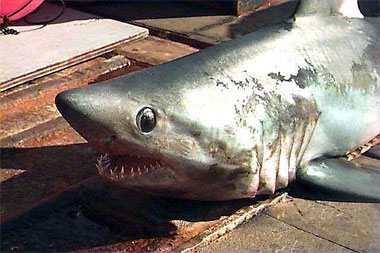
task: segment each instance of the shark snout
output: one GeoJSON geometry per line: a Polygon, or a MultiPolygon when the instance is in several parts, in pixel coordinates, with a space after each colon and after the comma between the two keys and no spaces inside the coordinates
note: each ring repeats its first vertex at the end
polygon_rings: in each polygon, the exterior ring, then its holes
{"type": "Polygon", "coordinates": [[[81,135],[89,142],[98,142],[102,140],[106,140],[113,136],[115,123],[118,121],[116,112],[117,108],[114,103],[116,99],[106,93],[100,91],[94,87],[86,87],[77,89],[69,90],[59,93],[54,100],[59,111],[68,123],[81,135]]]}
{"type": "Polygon", "coordinates": [[[68,122],[73,122],[75,118],[81,118],[83,117],[86,110],[85,106],[81,106],[80,99],[78,92],[76,92],[71,90],[67,90],[69,91],[64,91],[58,94],[55,99],[55,103],[57,108],[66,120],[71,120],[68,122]]]}
{"type": "Polygon", "coordinates": [[[89,96],[84,94],[81,90],[70,90],[62,92],[57,95],[55,99],[55,104],[59,111],[62,115],[75,129],[81,133],[81,129],[85,126],[89,127],[87,124],[95,122],[92,122],[97,119],[90,115],[96,115],[93,110],[94,106],[93,105],[93,100],[89,96]]]}

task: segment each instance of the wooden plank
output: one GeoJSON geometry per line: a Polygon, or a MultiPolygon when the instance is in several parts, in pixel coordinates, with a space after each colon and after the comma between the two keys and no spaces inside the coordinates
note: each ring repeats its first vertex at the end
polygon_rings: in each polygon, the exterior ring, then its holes
{"type": "MultiPolygon", "coordinates": [[[[109,19],[105,19],[94,15],[67,8],[66,7],[64,14],[57,20],[47,25],[29,25],[24,22],[17,23],[12,27],[21,33],[17,35],[0,35],[0,92],[5,90],[31,80],[90,59],[110,51],[125,43],[146,37],[149,34],[147,29],[109,19]]],[[[56,5],[45,3],[41,8],[37,14],[32,17],[34,22],[48,20],[58,14],[61,7],[56,5]]]]}

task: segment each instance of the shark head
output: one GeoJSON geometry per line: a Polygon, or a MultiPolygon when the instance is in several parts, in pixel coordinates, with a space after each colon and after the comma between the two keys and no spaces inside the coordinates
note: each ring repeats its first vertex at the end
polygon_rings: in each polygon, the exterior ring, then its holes
{"type": "Polygon", "coordinates": [[[92,147],[103,154],[96,165],[100,174],[105,178],[127,188],[157,195],[180,198],[208,200],[223,200],[253,197],[256,193],[257,186],[252,186],[253,178],[257,176],[251,170],[251,143],[247,143],[247,135],[234,128],[234,109],[230,106],[226,108],[229,93],[225,91],[225,97],[217,97],[212,90],[200,85],[201,81],[195,81],[194,77],[186,77],[186,72],[173,74],[170,70],[177,63],[172,61],[169,65],[165,64],[144,70],[98,84],[62,92],[56,98],[57,108],[74,129],[85,138],[92,147]]]}

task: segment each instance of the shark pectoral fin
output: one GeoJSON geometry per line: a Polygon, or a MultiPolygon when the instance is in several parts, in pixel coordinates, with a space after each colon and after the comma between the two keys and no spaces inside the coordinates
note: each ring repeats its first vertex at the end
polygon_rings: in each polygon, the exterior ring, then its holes
{"type": "Polygon", "coordinates": [[[319,189],[330,191],[342,195],[345,199],[350,198],[368,201],[380,202],[380,167],[377,163],[376,169],[378,167],[378,171],[359,166],[354,163],[343,158],[326,158],[310,162],[309,164],[298,169],[297,174],[297,181],[319,189]]]}

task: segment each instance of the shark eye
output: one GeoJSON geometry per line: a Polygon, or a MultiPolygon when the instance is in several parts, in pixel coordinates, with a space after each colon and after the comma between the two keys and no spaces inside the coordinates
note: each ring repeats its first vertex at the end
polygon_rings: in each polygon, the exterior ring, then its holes
{"type": "Polygon", "coordinates": [[[143,107],[137,114],[136,119],[136,123],[138,127],[139,130],[144,133],[148,133],[152,131],[154,128],[156,124],[156,119],[154,111],[151,108],[147,107],[143,107]]]}

